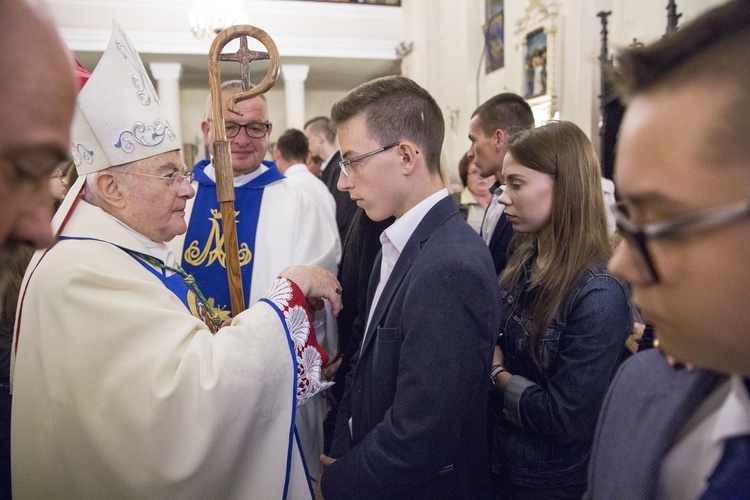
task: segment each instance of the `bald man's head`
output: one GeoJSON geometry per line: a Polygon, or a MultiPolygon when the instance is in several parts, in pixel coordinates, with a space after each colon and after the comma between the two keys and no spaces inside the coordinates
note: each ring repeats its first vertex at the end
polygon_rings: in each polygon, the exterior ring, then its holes
{"type": "Polygon", "coordinates": [[[14,245],[27,244],[37,247],[44,247],[52,243],[51,224],[52,206],[48,178],[69,155],[70,143],[70,127],[73,116],[76,92],[73,59],[49,18],[25,0],[2,0],[0,6],[0,106],[3,111],[3,118],[0,122],[0,252],[8,253],[14,245]]]}

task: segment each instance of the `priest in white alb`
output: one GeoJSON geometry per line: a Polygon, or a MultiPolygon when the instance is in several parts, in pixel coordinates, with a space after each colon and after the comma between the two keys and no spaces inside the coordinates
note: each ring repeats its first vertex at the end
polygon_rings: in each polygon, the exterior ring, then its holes
{"type": "MultiPolygon", "coordinates": [[[[272,129],[266,96],[261,95],[236,103],[237,113],[225,111],[224,120],[227,138],[231,150],[237,233],[240,249],[239,256],[241,277],[247,306],[252,306],[266,291],[281,270],[291,265],[319,265],[335,274],[342,250],[337,229],[329,223],[323,210],[313,196],[293,184],[281,173],[273,162],[264,161],[272,129]]],[[[215,167],[211,157],[197,163],[193,168],[196,196],[188,201],[185,208],[188,230],[168,243],[181,265],[201,283],[207,298],[223,311],[229,309],[229,287],[225,265],[221,215],[217,198],[215,167]]],[[[299,409],[297,425],[301,442],[313,478],[322,471],[319,461],[310,458],[319,456],[324,450],[323,436],[324,400],[320,397],[311,399],[299,409]]],[[[324,310],[316,311],[315,324],[318,343],[326,352],[325,360],[336,357],[338,342],[336,323],[327,304],[324,310]]],[[[212,102],[209,94],[201,127],[205,144],[212,153],[215,140],[211,114],[212,102]]],[[[222,84],[222,107],[227,111],[230,98],[244,90],[240,80],[230,80],[222,84]]]]}

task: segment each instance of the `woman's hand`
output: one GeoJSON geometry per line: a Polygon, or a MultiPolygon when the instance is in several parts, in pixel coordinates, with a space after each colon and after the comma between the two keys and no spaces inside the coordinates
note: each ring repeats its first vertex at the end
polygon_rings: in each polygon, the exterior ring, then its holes
{"type": "Polygon", "coordinates": [[[494,349],[493,360],[492,365],[504,365],[504,356],[499,346],[495,345],[494,349]]]}

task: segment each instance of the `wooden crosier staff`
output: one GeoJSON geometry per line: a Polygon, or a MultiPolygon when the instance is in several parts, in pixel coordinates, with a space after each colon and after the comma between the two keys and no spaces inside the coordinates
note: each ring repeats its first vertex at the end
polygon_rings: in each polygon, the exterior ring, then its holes
{"type": "Polygon", "coordinates": [[[277,48],[270,36],[261,29],[248,25],[234,25],[216,35],[209,52],[209,82],[212,105],[213,131],[215,140],[213,148],[213,162],[216,176],[217,196],[220,206],[223,230],[223,239],[232,313],[234,317],[245,309],[245,301],[241,276],[234,204],[235,197],[230,144],[227,140],[224,119],[219,61],[238,61],[241,66],[243,91],[231,97],[228,102],[227,110],[242,115],[236,108],[237,103],[263,94],[275,84],[279,74],[279,56],[277,48]],[[249,64],[254,60],[270,59],[268,73],[257,86],[250,88],[249,77],[249,64]],[[240,37],[240,48],[235,54],[221,54],[221,50],[232,40],[240,37]],[[251,37],[261,42],[268,52],[249,51],[247,37],[251,37]]]}

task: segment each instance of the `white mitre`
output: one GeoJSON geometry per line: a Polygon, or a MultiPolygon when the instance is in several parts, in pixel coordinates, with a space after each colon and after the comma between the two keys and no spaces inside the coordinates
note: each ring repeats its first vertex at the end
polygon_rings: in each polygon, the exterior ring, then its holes
{"type": "Polygon", "coordinates": [[[166,118],[164,111],[139,55],[118,23],[114,20],[112,34],[109,45],[88,81],[78,95],[76,111],[72,129],[71,153],[79,175],[83,175],[180,149],[180,142],[166,118]]]}

